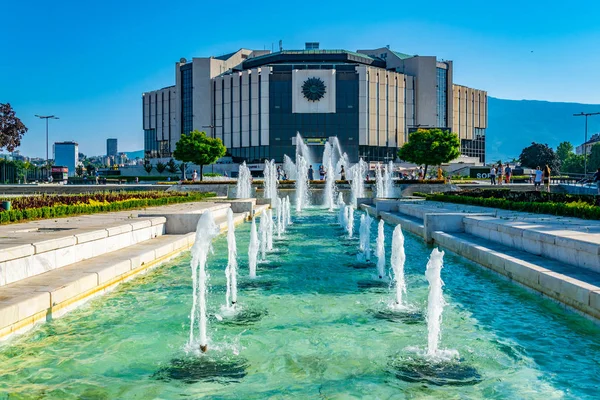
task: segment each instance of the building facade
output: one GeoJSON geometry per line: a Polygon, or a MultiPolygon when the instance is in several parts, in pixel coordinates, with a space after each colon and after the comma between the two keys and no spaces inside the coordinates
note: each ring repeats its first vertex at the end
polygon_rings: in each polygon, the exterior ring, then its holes
{"type": "Polygon", "coordinates": [[[106,155],[109,157],[116,157],[118,154],[118,140],[115,138],[110,138],[108,139],[107,140],[107,151],[106,155]]]}
{"type": "Polygon", "coordinates": [[[57,142],[53,144],[54,161],[54,165],[57,166],[68,167],[68,176],[71,177],[76,175],[76,169],[78,162],[78,144],[75,142],[57,142]]]}
{"type": "Polygon", "coordinates": [[[181,134],[195,130],[204,131],[210,136],[221,139],[235,161],[258,162],[268,158],[281,163],[285,154],[293,157],[296,133],[300,133],[308,143],[318,146],[331,137],[337,137],[343,150],[348,153],[351,162],[357,162],[361,157],[367,161],[385,161],[397,159],[397,149],[406,142],[411,131],[418,128],[441,128],[456,132],[461,140],[461,152],[466,156],[475,156],[485,162],[485,130],[487,126],[487,92],[453,84],[453,63],[430,56],[409,55],[393,51],[386,47],[370,50],[318,50],[318,43],[308,43],[305,50],[256,51],[244,49],[219,57],[181,59],[175,66],[175,85],[143,94],[143,121],[146,156],[152,158],[170,157],[181,134]]]}

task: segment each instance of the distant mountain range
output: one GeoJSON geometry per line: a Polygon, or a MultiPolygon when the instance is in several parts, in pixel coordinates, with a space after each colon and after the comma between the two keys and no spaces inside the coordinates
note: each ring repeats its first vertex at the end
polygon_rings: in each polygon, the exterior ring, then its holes
{"type": "MultiPolygon", "coordinates": [[[[573,114],[582,113],[600,112],[600,105],[596,105],[526,100],[508,100],[488,97],[488,128],[486,132],[486,158],[488,162],[500,160],[509,160],[513,158],[518,158],[523,148],[529,146],[532,142],[545,143],[555,149],[558,144],[563,141],[569,141],[576,147],[584,142],[585,124],[585,117],[574,117],[573,114]]],[[[600,132],[600,115],[588,117],[588,139],[594,133],[600,132]]]]}

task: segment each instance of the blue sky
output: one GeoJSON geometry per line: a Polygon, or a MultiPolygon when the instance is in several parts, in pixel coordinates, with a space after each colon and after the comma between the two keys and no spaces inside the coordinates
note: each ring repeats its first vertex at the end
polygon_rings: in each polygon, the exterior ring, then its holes
{"type": "Polygon", "coordinates": [[[305,41],[320,41],[322,48],[342,48],[352,50],[390,45],[393,49],[410,54],[431,55],[455,61],[454,82],[487,90],[490,96],[511,99],[530,99],[600,104],[600,24],[600,1],[507,0],[501,2],[432,0],[425,2],[380,1],[376,2],[340,1],[243,2],[163,1],[150,0],[86,2],[76,1],[49,2],[20,0],[3,2],[1,33],[6,40],[0,60],[0,102],[10,102],[29,130],[21,146],[22,153],[33,156],[44,156],[45,124],[33,114],[55,114],[62,119],[51,122],[50,141],[76,140],[85,154],[105,154],[105,138],[118,137],[121,152],[143,149],[141,118],[141,92],[174,84],[174,63],[182,57],[220,55],[243,47],[261,49],[275,47],[281,38],[286,49],[301,49],[305,41]]]}

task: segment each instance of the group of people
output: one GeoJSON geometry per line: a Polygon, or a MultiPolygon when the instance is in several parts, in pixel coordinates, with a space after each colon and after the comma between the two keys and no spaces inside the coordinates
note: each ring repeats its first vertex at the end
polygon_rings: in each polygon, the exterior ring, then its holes
{"type": "MultiPolygon", "coordinates": [[[[278,164],[277,169],[277,180],[288,180],[287,173],[278,164]]],[[[325,180],[327,173],[323,165],[319,165],[319,177],[321,181],[325,180]]],[[[308,171],[308,180],[314,180],[314,170],[312,165],[310,165],[308,171]]],[[[346,174],[343,164],[340,171],[341,180],[346,180],[346,174]]]]}
{"type": "Polygon", "coordinates": [[[492,165],[489,175],[490,179],[490,183],[493,185],[502,185],[503,183],[510,184],[512,175],[512,169],[508,163],[504,165],[502,163],[498,163],[498,165],[492,165]]]}
{"type": "Polygon", "coordinates": [[[538,165],[532,177],[536,192],[537,190],[538,192],[543,181],[546,192],[550,192],[550,181],[551,171],[550,167],[546,164],[543,170],[538,165]]]}

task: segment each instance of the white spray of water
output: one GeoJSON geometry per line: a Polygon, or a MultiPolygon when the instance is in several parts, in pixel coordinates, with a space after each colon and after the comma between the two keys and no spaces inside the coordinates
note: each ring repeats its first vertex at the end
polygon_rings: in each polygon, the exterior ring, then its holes
{"type": "Polygon", "coordinates": [[[277,175],[277,168],[274,160],[270,161],[265,161],[263,173],[264,198],[269,199],[273,199],[277,198],[277,182],[278,184],[277,175]]]}
{"type": "Polygon", "coordinates": [[[376,252],[377,258],[377,271],[379,279],[383,279],[385,272],[385,239],[384,226],[385,224],[382,218],[378,225],[377,248],[376,252]]]}
{"type": "Polygon", "coordinates": [[[227,235],[228,251],[228,263],[225,272],[227,284],[226,295],[226,307],[230,307],[237,303],[237,249],[235,233],[235,228],[233,218],[233,211],[228,208],[228,231],[227,235]]]}
{"type": "Polygon", "coordinates": [[[295,140],[295,150],[296,148],[295,157],[296,164],[298,164],[299,157],[302,156],[305,160],[308,165],[314,165],[312,154],[310,150],[309,146],[307,146],[299,132],[298,131],[295,140]]]}
{"type": "Polygon", "coordinates": [[[281,198],[277,197],[276,200],[276,223],[277,237],[280,238],[282,233],[283,233],[284,229],[282,225],[282,202],[281,198]]]}
{"type": "Polygon", "coordinates": [[[261,260],[264,261],[266,260],[267,241],[268,231],[268,227],[267,212],[264,212],[260,218],[259,232],[260,238],[260,248],[261,260]]]}
{"type": "Polygon", "coordinates": [[[206,302],[207,282],[209,277],[206,271],[206,263],[208,254],[212,249],[212,241],[219,233],[219,229],[215,224],[211,211],[206,211],[200,218],[197,225],[195,242],[191,250],[192,256],[191,264],[193,288],[193,301],[190,316],[190,336],[188,346],[193,349],[197,344],[204,353],[207,349],[208,344],[207,329],[207,306],[206,302]],[[197,336],[195,328],[196,324],[198,329],[197,336]]]}
{"type": "Polygon", "coordinates": [[[265,213],[267,218],[267,251],[273,251],[273,240],[274,228],[274,224],[272,216],[272,209],[268,209],[265,213]]]}
{"type": "Polygon", "coordinates": [[[308,165],[307,160],[303,156],[299,155],[296,160],[297,164],[297,178],[295,183],[296,195],[296,211],[301,212],[309,203],[308,197],[309,195],[308,165]]]}
{"type": "Polygon", "coordinates": [[[324,146],[323,161],[323,165],[326,173],[325,178],[325,188],[323,200],[324,202],[324,206],[328,208],[329,211],[333,211],[334,207],[336,187],[335,186],[335,174],[333,170],[333,145],[328,142],[324,146]]]}
{"type": "Polygon", "coordinates": [[[349,169],[349,178],[351,181],[351,204],[355,207],[357,207],[357,199],[365,197],[365,192],[364,181],[366,176],[367,170],[367,165],[361,157],[358,163],[353,166],[349,169]]]}
{"type": "Polygon", "coordinates": [[[284,158],[283,169],[289,181],[290,180],[295,180],[297,177],[297,172],[295,163],[294,163],[289,156],[285,155],[284,154],[284,158]]]}
{"type": "Polygon", "coordinates": [[[339,159],[336,164],[335,175],[336,180],[341,180],[341,171],[343,165],[345,172],[346,170],[346,179],[348,178],[349,166],[349,159],[347,154],[343,153],[339,159]]]}
{"type": "Polygon", "coordinates": [[[370,226],[373,219],[367,214],[362,214],[360,218],[359,237],[359,248],[365,261],[370,261],[371,252],[370,243],[370,226]]]}
{"type": "Polygon", "coordinates": [[[397,225],[393,232],[392,245],[391,264],[394,275],[395,286],[396,290],[396,306],[403,306],[402,298],[406,291],[406,286],[404,272],[405,257],[404,244],[404,236],[400,225],[397,225]]]}
{"type": "Polygon", "coordinates": [[[446,303],[443,296],[443,287],[444,283],[441,278],[441,270],[443,267],[443,260],[444,252],[439,251],[436,247],[432,252],[428,261],[425,275],[429,283],[429,289],[427,315],[428,339],[428,344],[427,355],[432,356],[436,356],[438,352],[439,344],[441,337],[441,327],[443,310],[446,303]]]}
{"type": "Polygon", "coordinates": [[[237,183],[236,194],[236,198],[250,198],[252,189],[251,184],[251,175],[250,171],[247,167],[245,161],[240,165],[239,170],[237,183]]]}
{"type": "Polygon", "coordinates": [[[250,240],[248,252],[249,264],[249,278],[256,278],[257,260],[259,249],[259,242],[256,225],[255,217],[253,217],[252,220],[250,236],[250,240]]]}
{"type": "Polygon", "coordinates": [[[347,217],[348,211],[345,205],[342,195],[342,193],[339,193],[338,204],[339,209],[338,220],[339,225],[343,228],[346,229],[347,225],[347,217]]]}
{"type": "Polygon", "coordinates": [[[387,168],[383,177],[383,189],[385,198],[391,198],[395,197],[395,191],[393,179],[393,175],[394,165],[392,161],[390,161],[387,166],[387,168]]]}
{"type": "Polygon", "coordinates": [[[351,205],[346,207],[348,211],[347,218],[347,227],[348,237],[351,238],[353,237],[354,223],[354,209],[351,205]]]}
{"type": "Polygon", "coordinates": [[[384,188],[384,179],[382,173],[382,167],[380,163],[377,163],[375,168],[376,178],[376,197],[379,198],[385,198],[386,194],[384,188]]]}
{"type": "Polygon", "coordinates": [[[286,228],[287,226],[292,224],[291,211],[291,206],[289,196],[286,196],[286,215],[287,219],[286,228]]]}

